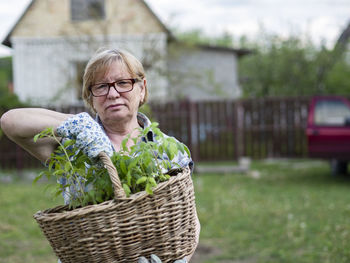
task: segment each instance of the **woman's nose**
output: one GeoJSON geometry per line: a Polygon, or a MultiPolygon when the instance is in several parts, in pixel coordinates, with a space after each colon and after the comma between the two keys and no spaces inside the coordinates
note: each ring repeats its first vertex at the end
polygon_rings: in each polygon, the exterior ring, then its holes
{"type": "Polygon", "coordinates": [[[111,98],[120,97],[120,94],[117,90],[115,86],[115,83],[112,87],[111,85],[107,96],[111,98]]]}

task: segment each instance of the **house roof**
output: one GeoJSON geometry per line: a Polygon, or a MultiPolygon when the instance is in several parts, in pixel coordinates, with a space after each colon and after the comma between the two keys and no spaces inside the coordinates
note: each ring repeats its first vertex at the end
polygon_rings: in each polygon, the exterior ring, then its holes
{"type": "Polygon", "coordinates": [[[177,45],[184,48],[188,48],[190,49],[192,48],[204,50],[219,52],[234,53],[239,57],[240,57],[254,53],[254,51],[253,50],[242,48],[244,49],[239,49],[230,47],[220,46],[207,44],[203,44],[189,43],[185,41],[177,40],[179,39],[174,39],[172,42],[177,45]]]}
{"type": "Polygon", "coordinates": [[[28,5],[24,11],[21,15],[20,17],[13,26],[10,30],[6,37],[5,38],[2,42],[3,45],[10,47],[12,47],[12,42],[11,44],[10,38],[13,32],[19,23],[23,18],[24,16],[30,8],[34,2],[36,0],[32,0],[28,5]]]}
{"type": "Polygon", "coordinates": [[[153,11],[149,6],[144,0],[141,0],[141,2],[150,12],[156,19],[160,24],[171,39],[174,38],[175,38],[172,33],[160,19],[153,11]]]}
{"type": "MultiPolygon", "coordinates": [[[[34,2],[38,0],[31,0],[30,2],[24,11],[9,32],[5,38],[2,42],[3,45],[10,47],[12,47],[12,44],[10,39],[12,34],[25,15],[34,3],[34,2]]],[[[149,11],[159,23],[163,29],[167,34],[170,39],[174,39],[175,38],[171,32],[159,18],[153,11],[149,6],[144,0],[140,0],[140,1],[149,11]]]]}
{"type": "MultiPolygon", "coordinates": [[[[237,49],[226,47],[217,46],[200,44],[195,46],[196,47],[209,50],[227,52],[232,52],[236,53],[238,57],[240,57],[251,53],[251,51],[247,49],[237,49]]],[[[12,47],[11,38],[11,36],[14,31],[19,24],[21,22],[25,15],[31,7],[37,0],[31,0],[27,7],[13,26],[5,38],[2,42],[3,45],[10,47],[12,47]]],[[[151,14],[161,26],[168,36],[168,40],[171,41],[177,41],[175,36],[172,33],[160,19],[153,11],[149,6],[144,0],[139,0],[151,14]]]]}
{"type": "Polygon", "coordinates": [[[238,57],[239,57],[253,53],[251,52],[253,51],[246,49],[238,49],[227,47],[218,46],[206,45],[201,44],[196,46],[202,49],[212,50],[216,51],[231,52],[236,53],[238,57]]]}
{"type": "Polygon", "coordinates": [[[347,26],[343,31],[337,41],[335,45],[335,48],[339,48],[344,49],[348,43],[350,38],[350,21],[347,26]]]}

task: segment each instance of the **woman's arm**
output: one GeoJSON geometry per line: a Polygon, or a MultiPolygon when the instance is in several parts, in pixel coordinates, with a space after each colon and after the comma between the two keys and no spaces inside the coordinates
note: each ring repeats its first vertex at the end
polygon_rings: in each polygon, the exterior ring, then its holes
{"type": "Polygon", "coordinates": [[[26,150],[36,158],[45,163],[57,146],[56,142],[52,139],[48,138],[39,139],[35,144],[32,137],[49,127],[53,127],[55,129],[64,121],[72,115],[39,108],[22,108],[20,109],[13,109],[3,114],[0,121],[1,128],[6,135],[12,140],[26,150]]]}

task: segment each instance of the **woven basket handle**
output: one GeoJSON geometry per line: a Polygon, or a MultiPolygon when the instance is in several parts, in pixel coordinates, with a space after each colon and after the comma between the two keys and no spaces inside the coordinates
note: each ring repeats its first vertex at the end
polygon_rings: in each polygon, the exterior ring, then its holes
{"type": "Polygon", "coordinates": [[[113,185],[115,198],[125,198],[126,196],[124,189],[123,189],[119,178],[118,173],[110,158],[105,152],[101,152],[98,156],[103,163],[108,172],[109,175],[113,185]]]}

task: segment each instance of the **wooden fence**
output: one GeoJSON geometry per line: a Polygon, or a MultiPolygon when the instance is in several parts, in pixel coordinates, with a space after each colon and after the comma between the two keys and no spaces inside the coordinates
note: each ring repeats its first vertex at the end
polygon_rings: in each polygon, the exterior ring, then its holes
{"type": "MultiPolygon", "coordinates": [[[[272,98],[198,102],[184,101],[161,104],[150,104],[152,114],[151,119],[160,123],[161,130],[167,134],[175,137],[189,146],[194,161],[212,161],[235,160],[242,156],[248,156],[255,159],[285,157],[307,157],[305,130],[310,97],[287,97],[285,98],[272,98]]],[[[0,168],[20,168],[37,167],[41,164],[4,136],[0,140],[0,168]]],[[[54,109],[62,112],[77,113],[87,110],[83,107],[61,107],[54,109]]]]}

